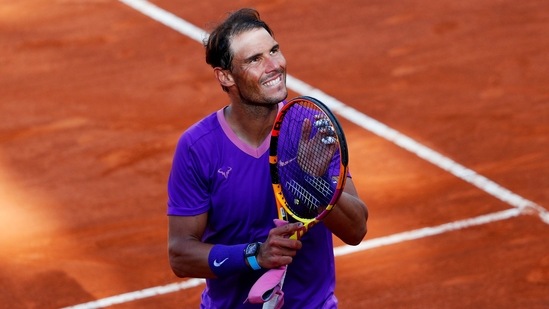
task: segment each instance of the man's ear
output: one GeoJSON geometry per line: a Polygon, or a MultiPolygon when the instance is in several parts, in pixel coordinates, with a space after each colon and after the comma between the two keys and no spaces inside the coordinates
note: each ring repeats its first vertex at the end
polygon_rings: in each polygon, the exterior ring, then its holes
{"type": "Polygon", "coordinates": [[[225,70],[218,67],[213,69],[215,70],[214,71],[215,75],[221,86],[225,87],[229,87],[233,85],[234,85],[234,80],[232,75],[230,71],[229,70],[225,70]]]}

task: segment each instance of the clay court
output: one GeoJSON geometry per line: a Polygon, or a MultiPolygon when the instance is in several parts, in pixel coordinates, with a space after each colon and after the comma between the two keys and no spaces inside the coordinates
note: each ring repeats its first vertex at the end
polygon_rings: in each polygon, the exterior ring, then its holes
{"type": "MultiPolygon", "coordinates": [[[[227,12],[243,6],[256,7],[273,29],[288,62],[290,98],[301,94],[317,96],[335,105],[350,145],[350,164],[355,184],[370,210],[369,231],[362,245],[350,252],[336,239],[339,308],[549,308],[549,6],[544,0],[387,1],[187,1],[150,1],[178,25],[182,20],[206,31],[227,12]]],[[[169,268],[167,253],[166,183],[177,138],[191,124],[228,103],[205,60],[202,45],[194,38],[139,11],[126,2],[111,0],[0,1],[0,308],[198,308],[203,281],[177,278],[169,268]]]]}

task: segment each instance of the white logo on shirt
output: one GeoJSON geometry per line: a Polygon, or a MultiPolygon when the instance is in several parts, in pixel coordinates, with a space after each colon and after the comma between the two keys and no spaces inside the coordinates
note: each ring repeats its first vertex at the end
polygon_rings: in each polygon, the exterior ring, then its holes
{"type": "Polygon", "coordinates": [[[282,167],[287,165],[291,163],[292,162],[298,158],[296,157],[293,158],[285,161],[280,161],[279,165],[282,167]]]}
{"type": "Polygon", "coordinates": [[[226,258],[220,262],[217,262],[217,260],[214,260],[213,265],[216,267],[220,267],[224,262],[228,260],[228,258],[226,258]]]}
{"type": "Polygon", "coordinates": [[[222,175],[223,175],[225,179],[228,179],[229,173],[232,169],[232,167],[227,167],[227,169],[226,167],[224,171],[224,168],[219,168],[217,172],[222,175]]]}

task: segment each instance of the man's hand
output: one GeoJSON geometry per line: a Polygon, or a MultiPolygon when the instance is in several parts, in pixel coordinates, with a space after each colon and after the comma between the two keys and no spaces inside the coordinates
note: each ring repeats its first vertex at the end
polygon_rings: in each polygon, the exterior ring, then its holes
{"type": "Polygon", "coordinates": [[[270,230],[267,240],[261,245],[257,258],[259,265],[263,268],[275,268],[290,264],[297,253],[297,251],[301,249],[302,245],[301,241],[288,238],[297,231],[302,228],[303,224],[301,223],[289,223],[286,221],[276,219],[275,221],[276,227],[270,230]]]}
{"type": "Polygon", "coordinates": [[[317,115],[313,124],[308,118],[303,121],[301,138],[299,143],[298,156],[298,163],[302,169],[310,175],[317,177],[322,176],[328,168],[337,148],[337,142],[334,129],[329,120],[317,115]],[[313,138],[309,138],[313,127],[317,128],[317,132],[313,138]]]}

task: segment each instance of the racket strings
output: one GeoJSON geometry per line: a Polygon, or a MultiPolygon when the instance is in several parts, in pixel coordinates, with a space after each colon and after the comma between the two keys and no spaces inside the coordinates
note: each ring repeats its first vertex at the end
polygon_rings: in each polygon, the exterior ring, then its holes
{"type": "Polygon", "coordinates": [[[295,198],[291,201],[293,205],[300,205],[304,206],[311,212],[317,210],[320,205],[320,201],[304,187],[298,184],[294,179],[290,181],[285,184],[289,194],[295,198]]]}
{"type": "Polygon", "coordinates": [[[314,189],[325,197],[331,197],[334,191],[332,186],[331,183],[322,178],[306,176],[305,179],[314,189]]]}
{"type": "MultiPolygon", "coordinates": [[[[277,151],[279,159],[277,167],[283,194],[286,198],[287,205],[292,212],[300,217],[310,219],[315,218],[319,213],[319,207],[324,207],[329,204],[336,191],[335,185],[331,181],[331,175],[338,175],[339,171],[334,169],[331,163],[338,158],[339,141],[336,136],[334,126],[325,113],[315,105],[305,102],[301,104],[294,104],[287,112],[281,126],[278,141],[277,151]]],[[[334,168],[338,169],[339,165],[334,168]]]]}

